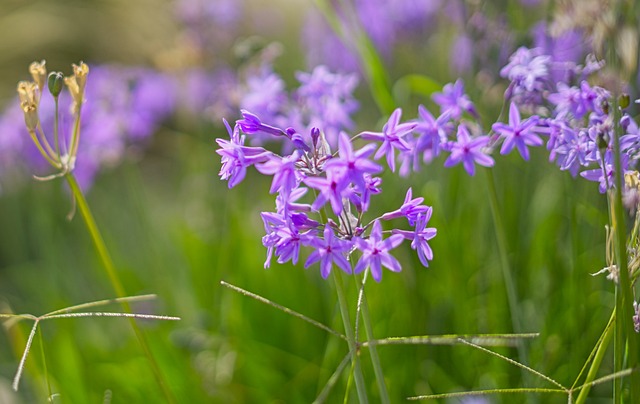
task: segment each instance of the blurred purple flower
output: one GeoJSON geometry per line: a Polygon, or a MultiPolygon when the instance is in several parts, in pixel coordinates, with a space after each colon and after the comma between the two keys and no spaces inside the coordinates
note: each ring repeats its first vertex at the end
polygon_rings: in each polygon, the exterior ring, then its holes
{"type": "Polygon", "coordinates": [[[454,119],[459,119],[465,111],[475,117],[477,114],[473,104],[464,90],[464,82],[459,78],[455,83],[449,83],[444,86],[442,93],[434,93],[432,96],[433,101],[440,106],[442,114],[449,114],[454,119]]]}
{"type": "Polygon", "coordinates": [[[522,122],[520,113],[515,103],[511,103],[509,115],[509,124],[498,122],[493,124],[492,129],[504,138],[500,153],[504,155],[509,153],[515,146],[525,161],[529,159],[529,151],[527,146],[541,146],[543,143],[542,139],[536,134],[536,126],[540,117],[534,115],[522,122]]]}
{"type": "Polygon", "coordinates": [[[481,150],[489,144],[490,138],[487,136],[479,136],[475,138],[471,138],[468,130],[464,124],[459,124],[457,134],[457,142],[453,142],[447,146],[451,153],[443,165],[447,168],[462,162],[465,169],[472,177],[475,173],[475,165],[476,163],[486,167],[492,167],[495,161],[481,150]]]}

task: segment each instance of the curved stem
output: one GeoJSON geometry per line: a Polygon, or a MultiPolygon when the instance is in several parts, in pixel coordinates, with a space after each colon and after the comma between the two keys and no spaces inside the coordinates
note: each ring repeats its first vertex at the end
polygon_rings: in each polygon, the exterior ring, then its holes
{"type": "MultiPolygon", "coordinates": [[[[87,202],[75,178],[72,173],[67,173],[65,177],[68,183],[92,240],[105,270],[118,298],[122,298],[127,296],[123,285],[116,270],[108,250],[97,225],[87,202]]],[[[137,324],[134,318],[130,318],[130,323],[141,347],[148,360],[155,378],[163,393],[167,402],[172,403],[177,402],[164,378],[157,362],[154,357],[144,334],[137,324]]],[[[127,313],[132,313],[131,307],[128,301],[120,302],[127,313]]]]}
{"type": "Polygon", "coordinates": [[[354,378],[357,392],[360,403],[368,403],[366,388],[360,364],[359,355],[359,347],[357,343],[350,319],[349,310],[342,282],[340,271],[332,271],[334,281],[338,298],[341,315],[343,322],[347,339],[352,365],[354,378]]]}

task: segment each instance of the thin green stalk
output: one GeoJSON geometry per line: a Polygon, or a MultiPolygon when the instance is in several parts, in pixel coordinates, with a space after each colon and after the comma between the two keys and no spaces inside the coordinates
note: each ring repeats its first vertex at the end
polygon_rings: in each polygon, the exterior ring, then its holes
{"type": "MultiPolygon", "coordinates": [[[[512,276],[512,272],[507,253],[506,233],[502,222],[498,204],[498,200],[494,177],[492,169],[485,169],[491,210],[496,233],[501,264],[501,268],[504,282],[507,293],[508,305],[511,317],[512,326],[514,333],[523,333],[521,322],[517,291],[515,283],[512,276]]],[[[524,343],[519,343],[517,346],[520,363],[527,364],[527,351],[524,343]]]]}
{"type": "Polygon", "coordinates": [[[55,105],[54,120],[54,145],[56,153],[59,161],[61,156],[60,152],[59,137],[59,100],[58,96],[54,96],[55,105]]]}
{"type": "MultiPolygon", "coordinates": [[[[621,295],[616,300],[616,311],[619,315],[616,322],[621,321],[622,339],[627,344],[615,344],[615,358],[621,358],[626,348],[627,352],[627,367],[634,368],[638,365],[638,339],[633,329],[632,316],[632,287],[629,276],[626,246],[627,242],[627,235],[622,196],[623,179],[619,139],[624,132],[620,124],[621,112],[617,99],[613,99],[613,121],[614,125],[613,146],[615,165],[614,224],[614,229],[616,237],[615,249],[616,253],[616,261],[619,272],[619,281],[617,291],[621,295]]],[[[640,402],[640,373],[634,372],[630,377],[631,402],[640,402]]],[[[624,365],[616,364],[616,371],[621,370],[624,365]]],[[[615,386],[622,384],[615,382],[615,386]]]]}
{"type": "Polygon", "coordinates": [[[339,302],[339,305],[347,339],[353,370],[353,375],[359,400],[361,404],[368,403],[367,394],[359,358],[359,348],[354,333],[350,319],[348,304],[346,298],[341,277],[340,271],[332,271],[334,281],[339,302]]]}
{"type": "MultiPolygon", "coordinates": [[[[68,183],[92,240],[118,298],[123,298],[127,296],[123,285],[119,277],[107,248],[87,202],[75,178],[72,173],[66,173],[65,177],[68,183]]],[[[154,357],[145,336],[142,331],[138,326],[134,318],[130,318],[130,323],[141,347],[148,360],[155,378],[163,393],[167,402],[172,403],[177,402],[166,382],[157,362],[154,357]]],[[[126,301],[120,302],[127,313],[132,313],[130,304],[126,301]]]]}
{"type": "Polygon", "coordinates": [[[42,359],[44,376],[46,383],[49,400],[53,397],[53,395],[49,378],[46,359],[44,348],[44,340],[42,334],[42,330],[41,326],[38,330],[38,334],[40,346],[41,358],[42,359]]]}
{"type": "MultiPolygon", "coordinates": [[[[369,349],[375,376],[377,381],[381,402],[386,404],[390,403],[389,397],[385,382],[384,375],[375,344],[370,344],[369,349]]],[[[376,339],[373,332],[366,295],[364,292],[364,284],[368,270],[365,273],[365,277],[360,287],[361,309],[362,317],[367,337],[367,341],[372,341],[376,339]]]]}
{"type": "MultiPolygon", "coordinates": [[[[612,337],[614,328],[613,326],[616,316],[615,309],[603,333],[598,342],[598,346],[590,368],[582,388],[574,404],[584,404],[591,389],[591,382],[594,381],[612,337]]],[[[573,388],[575,387],[575,382],[573,388]]]]}

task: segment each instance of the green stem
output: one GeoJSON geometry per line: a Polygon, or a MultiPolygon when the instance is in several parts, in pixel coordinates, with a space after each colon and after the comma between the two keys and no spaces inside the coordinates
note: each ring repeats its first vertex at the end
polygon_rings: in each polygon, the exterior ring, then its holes
{"type": "Polygon", "coordinates": [[[347,339],[352,364],[353,372],[357,392],[360,403],[368,403],[366,388],[360,364],[359,355],[359,347],[356,340],[350,319],[349,310],[342,282],[340,271],[332,271],[340,308],[341,315],[343,322],[347,339]]]}
{"type": "MultiPolygon", "coordinates": [[[[523,333],[521,322],[517,291],[515,283],[512,276],[512,272],[507,252],[507,248],[506,233],[501,218],[493,170],[489,168],[485,170],[489,193],[490,207],[495,228],[500,258],[502,274],[505,285],[512,326],[514,333],[523,333]]],[[[527,361],[527,353],[525,345],[519,341],[517,346],[520,362],[526,365],[527,361]]]]}
{"type": "MultiPolygon", "coordinates": [[[[632,316],[632,288],[629,275],[626,245],[627,247],[627,236],[622,197],[623,175],[622,170],[619,138],[624,133],[620,124],[621,112],[618,104],[618,100],[614,98],[613,103],[613,122],[614,126],[613,143],[615,166],[614,223],[613,221],[616,239],[615,247],[617,266],[619,270],[619,280],[617,292],[621,295],[616,300],[616,312],[620,314],[615,322],[622,322],[619,329],[622,331],[621,340],[627,344],[615,344],[615,358],[622,358],[626,349],[628,354],[627,361],[627,367],[634,368],[638,365],[638,339],[633,329],[632,316]]],[[[630,377],[631,402],[640,402],[640,373],[634,372],[630,377]]],[[[616,365],[616,370],[622,369],[622,362],[616,365]]],[[[615,382],[615,386],[623,384],[615,382]]]]}
{"type": "MultiPolygon", "coordinates": [[[[117,273],[111,257],[87,202],[75,178],[72,173],[67,173],[65,177],[69,185],[76,202],[101,261],[118,298],[122,298],[127,296],[123,285],[117,273]]],[[[153,355],[145,336],[133,318],[130,318],[130,323],[141,347],[148,360],[155,378],[163,393],[167,402],[172,403],[177,402],[163,376],[158,364],[153,355]]],[[[122,305],[126,312],[131,313],[132,311],[129,302],[123,301],[122,305]]]]}
{"type": "MultiPolygon", "coordinates": [[[[384,375],[375,344],[370,344],[369,349],[371,360],[379,390],[381,402],[386,404],[390,403],[389,397],[385,382],[384,375]]],[[[374,341],[375,339],[373,332],[366,295],[364,292],[364,280],[361,286],[361,296],[362,302],[361,307],[362,317],[367,337],[367,341],[374,341]]]]}
{"type": "Polygon", "coordinates": [[[53,395],[49,378],[46,359],[44,348],[44,342],[42,334],[42,327],[40,327],[37,332],[38,332],[40,346],[41,358],[42,359],[44,376],[46,383],[49,401],[53,400],[52,399],[53,395]]]}
{"type": "Polygon", "coordinates": [[[596,377],[603,359],[612,337],[614,328],[613,324],[616,317],[615,309],[598,343],[598,347],[592,363],[582,388],[574,404],[584,404],[591,389],[591,383],[596,377]]]}

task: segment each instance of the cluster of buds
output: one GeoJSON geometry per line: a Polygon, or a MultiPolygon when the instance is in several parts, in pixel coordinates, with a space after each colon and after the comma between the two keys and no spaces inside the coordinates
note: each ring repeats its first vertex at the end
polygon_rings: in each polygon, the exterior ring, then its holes
{"type": "Polygon", "coordinates": [[[59,173],[41,179],[49,179],[64,175],[72,171],[74,167],[78,148],[80,127],[80,113],[84,98],[84,91],[89,70],[88,66],[82,62],[78,65],[73,64],[73,75],[68,77],[59,72],[52,72],[47,75],[46,64],[44,60],[40,62],[34,62],[28,67],[33,81],[22,81],[18,83],[17,91],[19,96],[21,108],[24,114],[25,123],[32,140],[40,153],[50,165],[59,171],[59,173]],[[68,137],[58,135],[58,99],[65,84],[73,100],[72,109],[74,120],[72,132],[68,137]],[[55,103],[55,111],[53,133],[53,137],[48,137],[41,124],[39,113],[40,102],[45,88],[45,84],[55,103]]]}

